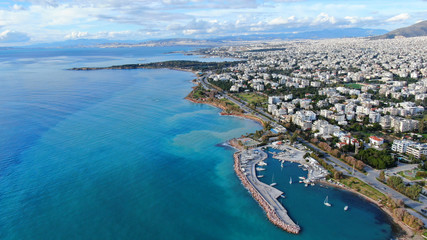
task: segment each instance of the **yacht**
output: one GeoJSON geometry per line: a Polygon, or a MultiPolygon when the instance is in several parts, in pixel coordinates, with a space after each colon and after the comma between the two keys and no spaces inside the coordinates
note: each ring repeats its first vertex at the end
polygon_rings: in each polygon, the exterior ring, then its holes
{"type": "Polygon", "coordinates": [[[348,206],[345,206],[344,209],[346,212],[348,210],[348,206]]]}
{"type": "Polygon", "coordinates": [[[327,196],[324,201],[324,205],[328,206],[329,208],[331,205],[328,201],[328,196],[327,196]]]}

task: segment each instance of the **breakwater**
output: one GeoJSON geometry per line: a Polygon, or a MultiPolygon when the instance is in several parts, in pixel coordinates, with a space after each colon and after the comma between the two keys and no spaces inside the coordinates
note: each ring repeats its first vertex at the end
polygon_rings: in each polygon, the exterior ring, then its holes
{"type": "MultiPolygon", "coordinates": [[[[275,196],[273,197],[266,192],[264,196],[254,185],[254,183],[249,180],[247,175],[243,172],[241,163],[239,159],[241,152],[236,152],[234,155],[234,169],[237,175],[246,189],[250,192],[252,196],[258,203],[262,207],[266,214],[269,221],[278,227],[290,233],[297,234],[301,231],[300,226],[294,223],[287,214],[287,212],[281,204],[277,202],[277,198],[281,194],[277,195],[278,189],[276,192],[275,196]],[[270,202],[266,200],[270,198],[270,202]],[[276,207],[272,206],[275,205],[276,207]]],[[[254,169],[256,164],[253,164],[251,174],[253,175],[252,177],[256,178],[254,169]]]]}

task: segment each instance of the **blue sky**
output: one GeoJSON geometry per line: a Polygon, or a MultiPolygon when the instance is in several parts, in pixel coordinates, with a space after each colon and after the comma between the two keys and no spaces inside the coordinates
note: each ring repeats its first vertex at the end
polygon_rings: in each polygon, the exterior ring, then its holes
{"type": "Polygon", "coordinates": [[[392,30],[396,28],[410,25],[422,20],[427,20],[427,0],[408,0],[404,1],[386,0],[357,1],[283,0],[163,0],[156,1],[144,0],[62,0],[24,0],[10,1],[0,0],[0,46],[59,41],[84,38],[89,39],[142,40],[183,37],[188,38],[204,38],[233,35],[294,32],[335,28],[359,27],[392,30]]]}

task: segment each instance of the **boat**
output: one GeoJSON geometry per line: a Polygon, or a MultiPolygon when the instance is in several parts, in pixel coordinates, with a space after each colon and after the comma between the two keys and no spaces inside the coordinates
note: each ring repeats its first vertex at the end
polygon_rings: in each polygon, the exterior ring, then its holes
{"type": "Polygon", "coordinates": [[[308,185],[308,183],[305,183],[305,187],[309,186],[308,185]]]}
{"type": "Polygon", "coordinates": [[[274,186],[278,184],[274,182],[274,175],[273,173],[272,179],[272,183],[269,185],[273,187],[274,186]]]}
{"type": "Polygon", "coordinates": [[[292,178],[290,177],[289,185],[290,184],[292,184],[292,178]]]}
{"type": "Polygon", "coordinates": [[[286,196],[282,195],[279,196],[282,198],[286,198],[286,196]]]}
{"type": "Polygon", "coordinates": [[[264,177],[264,175],[259,175],[256,177],[260,178],[264,177]]]}
{"type": "Polygon", "coordinates": [[[268,164],[263,161],[261,161],[256,165],[261,166],[265,166],[268,164]]]}
{"type": "Polygon", "coordinates": [[[300,175],[299,179],[304,180],[305,178],[306,177],[301,177],[300,175]]]}
{"type": "Polygon", "coordinates": [[[311,186],[314,186],[316,184],[313,182],[312,181],[311,186]]]}
{"type": "Polygon", "coordinates": [[[348,206],[345,206],[344,209],[344,211],[347,211],[348,210],[348,206]]]}
{"type": "Polygon", "coordinates": [[[300,180],[299,183],[303,183],[304,182],[300,180]]]}
{"type": "Polygon", "coordinates": [[[259,167],[257,167],[256,170],[259,171],[264,171],[266,169],[259,167]]]}
{"type": "Polygon", "coordinates": [[[328,196],[327,196],[324,201],[324,205],[330,207],[331,205],[328,201],[328,196]]]}

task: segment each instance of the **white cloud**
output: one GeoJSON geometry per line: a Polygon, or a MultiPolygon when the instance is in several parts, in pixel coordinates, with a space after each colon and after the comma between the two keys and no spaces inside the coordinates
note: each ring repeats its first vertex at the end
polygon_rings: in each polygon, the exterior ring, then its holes
{"type": "Polygon", "coordinates": [[[334,16],[330,16],[326,13],[322,12],[312,21],[311,25],[317,25],[326,23],[335,24],[337,22],[335,17],[334,16]]]}
{"type": "Polygon", "coordinates": [[[184,33],[182,34],[188,35],[192,35],[198,32],[198,30],[194,29],[186,29],[182,31],[184,33]]]}
{"type": "Polygon", "coordinates": [[[275,18],[268,22],[268,24],[273,25],[280,25],[287,24],[291,22],[295,21],[295,16],[291,16],[287,18],[284,18],[280,16],[280,17],[275,18]]]}
{"type": "Polygon", "coordinates": [[[75,39],[88,38],[89,36],[88,32],[73,32],[65,36],[65,39],[75,39]]]}
{"type": "Polygon", "coordinates": [[[15,4],[12,6],[12,9],[17,11],[26,9],[21,5],[15,4]]]}
{"type": "Polygon", "coordinates": [[[30,38],[27,34],[20,32],[6,30],[0,33],[0,42],[2,43],[21,42],[26,42],[30,40],[30,38]]]}
{"type": "Polygon", "coordinates": [[[371,21],[375,19],[371,16],[365,17],[351,16],[347,16],[343,18],[352,24],[354,24],[365,21],[371,21]]]}
{"type": "Polygon", "coordinates": [[[407,13],[402,13],[400,14],[399,14],[387,19],[386,22],[396,22],[405,20],[410,18],[410,15],[407,13]]]}

